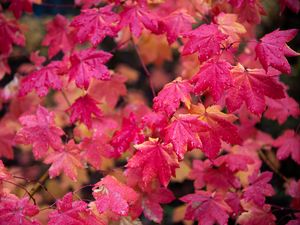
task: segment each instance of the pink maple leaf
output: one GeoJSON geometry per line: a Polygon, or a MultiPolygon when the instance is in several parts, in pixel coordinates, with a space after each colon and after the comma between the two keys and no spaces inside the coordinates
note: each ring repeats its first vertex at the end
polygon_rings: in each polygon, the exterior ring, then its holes
{"type": "Polygon", "coordinates": [[[98,102],[87,94],[87,95],[77,98],[75,102],[71,105],[68,111],[71,111],[70,121],[73,123],[77,120],[85,124],[89,127],[91,127],[92,120],[92,114],[93,114],[97,117],[101,117],[102,113],[100,109],[97,106],[98,102]]]}
{"type": "Polygon", "coordinates": [[[218,166],[224,165],[229,168],[232,172],[243,171],[244,171],[248,170],[248,166],[249,164],[253,164],[254,162],[253,158],[245,154],[233,153],[229,153],[229,154],[218,157],[215,161],[214,159],[214,164],[218,166]]]}
{"type": "Polygon", "coordinates": [[[202,131],[206,131],[210,128],[208,124],[198,119],[198,115],[186,114],[180,114],[176,116],[172,122],[166,129],[165,141],[172,143],[175,151],[179,158],[179,159],[183,159],[184,155],[187,150],[191,150],[194,148],[202,148],[202,144],[198,133],[202,131]]]}
{"type": "Polygon", "coordinates": [[[12,50],[12,45],[15,44],[20,46],[24,46],[25,44],[25,38],[21,32],[18,23],[14,20],[7,20],[2,13],[1,15],[0,13],[0,53],[5,55],[9,54],[12,50]]]}
{"type": "Polygon", "coordinates": [[[130,31],[137,37],[139,37],[140,36],[143,29],[145,27],[153,32],[158,32],[158,17],[151,13],[146,7],[135,4],[137,5],[129,6],[125,6],[123,11],[122,11],[120,15],[121,19],[120,20],[119,27],[124,28],[122,27],[128,26],[130,27],[130,31]]]}
{"type": "Polygon", "coordinates": [[[131,188],[127,186],[111,176],[105,176],[100,182],[96,183],[93,189],[93,195],[96,200],[96,205],[99,213],[107,212],[108,211],[120,216],[127,216],[129,212],[129,208],[136,202],[138,198],[138,194],[131,188]]]}
{"type": "Polygon", "coordinates": [[[70,178],[75,181],[76,181],[77,175],[77,168],[83,168],[83,164],[80,158],[80,150],[79,146],[75,144],[74,140],[72,139],[65,145],[63,149],[60,149],[51,153],[45,158],[44,162],[51,165],[49,169],[49,173],[50,177],[51,178],[55,177],[59,175],[63,172],[70,178]]]}
{"type": "Polygon", "coordinates": [[[228,219],[229,217],[228,212],[229,214],[232,210],[223,199],[223,197],[217,193],[212,193],[204,191],[198,191],[194,194],[189,194],[179,199],[187,204],[187,207],[185,215],[185,219],[192,220],[198,220],[198,225],[212,225],[216,223],[221,224],[227,224],[228,219]]]}
{"type": "Polygon", "coordinates": [[[267,183],[272,179],[272,173],[270,172],[264,172],[260,174],[256,174],[252,175],[249,179],[250,181],[250,185],[243,190],[243,198],[247,201],[252,201],[259,206],[263,206],[265,202],[265,196],[271,196],[275,193],[273,188],[271,184],[267,183]]]}
{"type": "Polygon", "coordinates": [[[283,124],[287,119],[290,116],[294,116],[292,117],[296,118],[300,115],[300,111],[298,103],[292,98],[287,96],[284,98],[280,99],[276,99],[266,98],[266,101],[267,109],[264,114],[264,117],[269,118],[267,119],[277,120],[279,124],[283,124]]]}
{"type": "Polygon", "coordinates": [[[12,194],[1,193],[0,196],[0,225],[39,225],[40,223],[36,220],[32,218],[31,218],[39,213],[39,209],[35,205],[31,204],[28,197],[25,197],[20,199],[16,196],[12,194]]]}
{"type": "Polygon", "coordinates": [[[266,106],[265,101],[265,96],[269,97],[273,99],[277,99],[284,98],[285,96],[283,87],[274,77],[267,74],[265,72],[263,69],[248,69],[244,68],[241,64],[239,64],[231,70],[232,77],[233,81],[233,85],[228,91],[226,95],[226,104],[230,112],[232,112],[240,108],[244,101],[249,111],[260,116],[264,110],[266,106]]]}
{"type": "Polygon", "coordinates": [[[160,204],[164,204],[169,203],[175,199],[174,195],[173,194],[170,190],[166,188],[161,187],[152,192],[151,190],[151,192],[144,195],[142,201],[142,207],[145,217],[157,223],[161,223],[161,222],[163,218],[163,209],[160,204]]]}
{"type": "Polygon", "coordinates": [[[256,224],[263,225],[275,225],[276,217],[272,214],[270,205],[265,205],[261,206],[258,206],[260,207],[254,206],[248,207],[247,211],[242,213],[238,218],[237,221],[238,224],[245,225],[258,225],[256,224]]]}
{"type": "Polygon", "coordinates": [[[110,80],[110,73],[104,64],[113,56],[111,54],[100,50],[86,49],[87,50],[78,51],[73,53],[70,58],[71,65],[69,71],[69,80],[75,79],[75,84],[76,82],[77,87],[87,89],[89,86],[90,81],[92,77],[102,80],[110,80]]]}
{"type": "Polygon", "coordinates": [[[291,69],[289,63],[285,57],[286,56],[297,56],[300,54],[290,49],[286,43],[292,40],[297,34],[298,30],[294,29],[287,30],[281,31],[278,29],[262,37],[255,49],[257,56],[266,72],[270,66],[282,72],[287,74],[291,73],[291,69]]]}
{"type": "Polygon", "coordinates": [[[192,85],[186,80],[182,80],[181,78],[177,78],[177,79],[165,85],[163,89],[158,93],[158,96],[154,98],[153,103],[153,109],[156,111],[164,111],[169,116],[173,114],[179,107],[181,102],[184,103],[189,109],[191,98],[190,94],[192,91],[192,85]]]}
{"type": "Polygon", "coordinates": [[[7,169],[4,165],[1,159],[0,162],[0,183],[2,179],[3,180],[7,180],[11,178],[12,177],[10,173],[9,173],[7,169]]]}
{"type": "Polygon", "coordinates": [[[1,129],[0,130],[0,157],[5,157],[9,159],[12,159],[13,157],[13,151],[12,147],[14,143],[14,139],[15,135],[13,130],[12,130],[4,124],[6,123],[0,122],[1,129]]]}
{"type": "Polygon", "coordinates": [[[286,7],[290,9],[292,11],[297,14],[299,12],[300,8],[300,4],[299,0],[280,0],[280,8],[281,14],[285,9],[286,7]]]}
{"type": "Polygon", "coordinates": [[[286,130],[284,133],[273,142],[273,146],[277,147],[278,149],[276,155],[279,160],[283,160],[287,158],[291,155],[292,159],[299,164],[300,164],[300,136],[292,130],[286,130]]]}
{"type": "Polygon", "coordinates": [[[82,10],[80,15],[76,16],[73,20],[70,25],[76,28],[77,35],[77,39],[82,43],[88,40],[92,43],[93,46],[97,46],[106,36],[115,37],[118,31],[117,24],[119,20],[119,15],[112,11],[113,5],[107,5],[100,8],[86,9],[82,10]]]}
{"type": "Polygon", "coordinates": [[[110,80],[100,81],[102,80],[94,80],[88,90],[88,92],[91,96],[100,100],[101,102],[104,101],[112,108],[114,108],[119,100],[120,96],[125,96],[127,93],[127,91],[125,83],[127,79],[126,77],[118,74],[113,74],[110,80]]]}
{"type": "Polygon", "coordinates": [[[73,201],[72,192],[68,192],[61,200],[57,200],[56,203],[57,208],[49,214],[49,218],[48,225],[56,225],[67,224],[86,225],[86,222],[84,217],[82,217],[81,213],[83,213],[87,211],[87,204],[83,201],[79,200],[77,201],[73,201]]]}
{"type": "Polygon", "coordinates": [[[56,90],[61,90],[62,86],[62,82],[58,74],[61,67],[61,63],[58,61],[54,61],[37,71],[35,71],[32,73],[26,76],[21,82],[21,86],[19,92],[19,96],[23,96],[30,92],[30,91],[35,90],[40,97],[47,95],[49,89],[52,88],[56,90]]]}
{"type": "Polygon", "coordinates": [[[60,136],[64,134],[63,130],[55,125],[54,120],[54,113],[49,111],[45,108],[39,105],[36,112],[36,115],[24,115],[19,118],[20,122],[23,127],[20,129],[16,135],[16,142],[22,144],[33,144],[33,152],[36,159],[39,159],[45,155],[50,147],[57,150],[62,148],[62,144],[60,136]]]}
{"type": "Polygon", "coordinates": [[[169,15],[163,18],[159,21],[159,26],[165,31],[167,35],[167,39],[169,43],[170,44],[174,42],[179,36],[192,30],[192,24],[196,22],[194,18],[190,15],[189,15],[185,9],[180,9],[182,10],[177,10],[173,12],[169,15]]]}
{"type": "Polygon", "coordinates": [[[159,143],[158,139],[152,139],[150,140],[138,145],[133,146],[138,150],[128,162],[126,166],[130,169],[142,169],[142,182],[146,187],[153,179],[157,178],[162,185],[166,187],[170,180],[172,175],[175,176],[175,169],[179,167],[176,154],[172,151],[172,147],[163,143],[159,143]]]}
{"type": "Polygon", "coordinates": [[[230,74],[230,70],[232,66],[227,62],[223,60],[215,59],[211,59],[203,64],[200,69],[200,70],[196,75],[192,77],[192,83],[194,83],[194,91],[197,95],[204,91],[208,89],[209,91],[212,95],[215,101],[218,101],[222,96],[224,92],[224,90],[228,89],[232,84],[232,79],[230,74]]]}
{"type": "Polygon", "coordinates": [[[219,54],[221,49],[221,42],[225,40],[225,39],[229,36],[224,34],[218,29],[218,25],[214,24],[203,24],[197,28],[183,35],[190,40],[184,45],[184,47],[182,53],[184,55],[192,54],[196,52],[198,52],[199,56],[199,60],[203,62],[215,55],[219,54]]]}
{"type": "Polygon", "coordinates": [[[68,27],[69,23],[69,21],[63,16],[59,14],[57,15],[56,15],[52,21],[48,22],[47,26],[46,24],[47,33],[44,38],[42,44],[43,46],[47,46],[49,47],[48,54],[50,58],[51,58],[57,54],[60,50],[66,53],[70,52],[74,46],[74,39],[72,36],[70,28],[68,27]]]}
{"type": "Polygon", "coordinates": [[[13,13],[17,20],[18,19],[22,16],[22,14],[24,11],[30,13],[32,12],[32,1],[30,0],[10,0],[9,10],[13,12],[13,13]]]}

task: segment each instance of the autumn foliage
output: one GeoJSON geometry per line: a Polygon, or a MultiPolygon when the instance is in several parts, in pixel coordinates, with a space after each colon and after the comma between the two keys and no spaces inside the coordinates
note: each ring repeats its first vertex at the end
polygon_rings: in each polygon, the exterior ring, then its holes
{"type": "MultiPolygon", "coordinates": [[[[288,61],[289,57],[297,58],[299,49],[292,49],[288,45],[298,34],[298,30],[276,28],[267,33],[259,33],[263,18],[268,18],[268,11],[261,0],[227,0],[221,1],[189,0],[76,0],[70,7],[77,9],[78,13],[70,17],[57,14],[43,23],[44,34],[37,47],[29,52],[26,47],[33,34],[23,18],[33,17],[34,6],[51,4],[33,0],[4,0],[0,7],[0,225],[36,225],[40,224],[65,225],[148,224],[152,223],[213,225],[217,224],[264,225],[281,224],[300,225],[300,177],[283,173],[281,167],[285,161],[300,170],[300,144],[299,125],[295,122],[300,114],[298,102],[288,95],[289,86],[284,83],[285,77],[295,76],[297,72],[288,61]],[[265,129],[261,122],[267,119],[282,125],[292,117],[292,124],[288,129],[282,128],[277,136],[265,129]],[[19,65],[12,64],[12,58],[17,58],[23,53],[27,59],[19,65]],[[287,195],[285,203],[277,200],[287,195]],[[132,60],[137,67],[129,66],[132,60]]],[[[278,8],[277,16],[281,16],[286,9],[298,14],[300,5],[299,0],[280,0],[271,2],[278,8]]]]}

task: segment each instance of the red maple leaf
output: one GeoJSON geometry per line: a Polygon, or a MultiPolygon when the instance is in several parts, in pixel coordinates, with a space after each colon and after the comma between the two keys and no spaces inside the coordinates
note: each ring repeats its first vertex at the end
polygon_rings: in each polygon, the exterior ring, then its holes
{"type": "Polygon", "coordinates": [[[32,204],[31,204],[28,197],[25,197],[20,199],[16,196],[12,194],[1,193],[0,196],[0,224],[3,225],[39,225],[40,223],[34,219],[31,218],[39,213],[38,207],[32,204]]]}
{"type": "Polygon", "coordinates": [[[100,109],[97,106],[98,102],[87,94],[86,95],[78,98],[76,100],[70,107],[67,111],[71,111],[70,121],[73,123],[77,120],[85,124],[90,128],[91,126],[92,120],[92,114],[93,114],[97,117],[101,117],[102,113],[100,109]]]}
{"type": "Polygon", "coordinates": [[[244,171],[248,170],[248,166],[249,164],[253,164],[254,162],[253,158],[252,158],[249,156],[244,154],[234,153],[230,153],[219,157],[215,160],[214,161],[214,165],[219,166],[223,165],[233,172],[244,171]]]}
{"type": "Polygon", "coordinates": [[[77,175],[77,168],[83,168],[83,164],[81,159],[80,158],[80,150],[79,146],[75,144],[74,140],[72,139],[65,145],[63,149],[60,149],[55,151],[51,153],[45,158],[44,162],[51,165],[49,169],[49,173],[50,177],[51,178],[55,177],[59,175],[63,172],[70,178],[75,181],[76,181],[77,175]]]}
{"type": "Polygon", "coordinates": [[[223,199],[223,197],[217,193],[212,193],[204,191],[198,191],[194,194],[189,194],[179,199],[188,204],[186,210],[185,219],[192,220],[198,220],[198,225],[212,225],[216,223],[221,224],[227,224],[228,218],[229,218],[228,214],[232,211],[231,209],[223,199]]]}
{"type": "Polygon", "coordinates": [[[119,15],[112,11],[113,5],[106,5],[106,6],[99,8],[86,9],[82,10],[80,15],[74,18],[70,25],[76,28],[77,38],[81,44],[82,43],[88,40],[92,43],[92,45],[96,47],[106,36],[115,37],[118,31],[117,26],[119,19],[119,15]]]}
{"type": "Polygon", "coordinates": [[[52,21],[48,22],[47,26],[46,24],[47,33],[44,38],[42,44],[43,46],[47,46],[49,47],[48,54],[50,58],[51,58],[57,54],[60,50],[65,53],[67,53],[71,51],[74,46],[74,38],[72,38],[71,29],[67,26],[69,25],[69,21],[63,16],[59,14],[57,15],[56,15],[52,21]]]}
{"type": "Polygon", "coordinates": [[[266,101],[267,109],[264,114],[264,117],[269,118],[267,119],[277,120],[279,124],[283,124],[286,121],[289,116],[294,116],[292,117],[297,118],[300,114],[299,104],[292,98],[287,96],[284,98],[280,99],[276,99],[266,98],[266,101]]]}
{"type": "Polygon", "coordinates": [[[218,25],[214,24],[203,24],[197,28],[183,35],[190,40],[184,45],[184,47],[182,53],[184,55],[192,54],[193,53],[198,52],[200,61],[205,61],[215,55],[219,54],[221,49],[221,42],[225,40],[225,39],[229,36],[224,34],[218,29],[218,25]]]}
{"type": "Polygon", "coordinates": [[[57,200],[56,203],[57,208],[49,214],[49,218],[48,225],[56,225],[67,224],[86,225],[85,218],[82,217],[81,213],[83,213],[87,211],[87,205],[88,204],[83,201],[79,200],[77,201],[73,201],[72,192],[68,192],[61,200],[57,200]]]}
{"type": "Polygon", "coordinates": [[[10,3],[9,10],[13,12],[13,13],[17,20],[18,19],[22,16],[22,14],[24,11],[30,13],[32,12],[32,4],[31,0],[10,0],[10,3]]]}
{"type": "Polygon", "coordinates": [[[222,140],[228,143],[235,144],[241,144],[241,139],[238,134],[237,127],[232,123],[238,118],[232,114],[226,114],[221,111],[221,107],[217,105],[213,105],[206,108],[203,104],[192,105],[191,109],[191,113],[199,115],[199,119],[205,122],[212,128],[205,132],[204,131],[199,133],[200,138],[202,142],[202,148],[207,157],[211,158],[215,158],[218,154],[221,147],[221,140],[222,140]]]}
{"type": "Polygon", "coordinates": [[[160,144],[158,139],[150,139],[150,140],[138,145],[133,146],[138,150],[128,162],[127,164],[127,168],[132,169],[142,169],[142,181],[145,187],[154,179],[157,178],[162,185],[166,187],[170,180],[172,175],[175,176],[175,169],[179,166],[176,154],[172,150],[172,146],[161,143],[160,144]]]}
{"type": "Polygon", "coordinates": [[[271,196],[274,194],[274,190],[271,184],[267,183],[272,179],[272,173],[270,172],[264,172],[260,174],[255,174],[253,175],[249,178],[250,184],[248,187],[244,188],[243,193],[243,198],[247,201],[252,201],[259,206],[263,206],[265,203],[265,196],[271,196]]]}
{"type": "Polygon", "coordinates": [[[5,123],[1,121],[0,124],[1,129],[0,130],[0,157],[5,157],[9,159],[13,159],[13,150],[12,148],[14,140],[15,135],[13,130],[8,127],[5,123]]]}
{"type": "Polygon", "coordinates": [[[224,90],[228,89],[232,84],[232,79],[230,74],[230,70],[232,66],[227,62],[226,61],[213,58],[202,65],[199,72],[194,76],[193,76],[191,80],[194,85],[194,91],[196,94],[200,94],[204,91],[208,89],[209,91],[212,95],[215,101],[218,101],[222,96],[224,92],[224,90]]]}
{"type": "Polygon", "coordinates": [[[288,158],[289,155],[291,155],[292,159],[299,164],[300,164],[300,136],[292,130],[286,130],[284,133],[273,142],[273,146],[277,147],[278,148],[277,153],[276,155],[279,160],[283,160],[287,158],[288,158]]]}
{"type": "Polygon", "coordinates": [[[172,202],[175,198],[173,194],[170,190],[166,188],[160,187],[153,191],[149,192],[143,196],[142,201],[142,207],[145,217],[157,223],[161,223],[161,222],[163,218],[163,209],[160,204],[166,204],[172,202]]]}
{"type": "Polygon", "coordinates": [[[105,176],[100,182],[96,183],[93,189],[93,195],[96,200],[96,205],[99,213],[107,212],[108,211],[120,216],[124,216],[128,215],[130,206],[131,206],[136,202],[138,198],[138,194],[131,188],[127,186],[111,176],[105,176]]]}
{"type": "Polygon", "coordinates": [[[291,73],[291,69],[289,63],[285,57],[286,56],[297,56],[300,54],[290,49],[286,43],[293,39],[299,30],[293,29],[281,31],[278,29],[266,35],[260,39],[260,44],[259,42],[255,49],[257,56],[266,72],[270,66],[282,72],[287,74],[291,73]]]}
{"type": "Polygon", "coordinates": [[[159,92],[157,97],[154,98],[153,103],[153,109],[156,111],[164,111],[169,116],[173,114],[179,107],[181,102],[184,103],[189,109],[191,98],[190,94],[192,91],[192,85],[186,80],[182,80],[180,77],[170,83],[166,84],[163,89],[159,92]]]}
{"type": "Polygon", "coordinates": [[[58,61],[54,61],[37,71],[35,71],[25,77],[21,82],[21,86],[19,92],[19,96],[23,96],[30,92],[30,91],[35,90],[40,97],[47,95],[49,89],[52,88],[56,90],[61,90],[62,86],[62,82],[58,74],[61,67],[61,63],[58,61]]]}
{"type": "Polygon", "coordinates": [[[16,135],[16,142],[23,144],[33,144],[33,152],[36,159],[43,157],[47,152],[50,146],[51,147],[56,150],[61,149],[62,145],[60,136],[64,134],[63,130],[55,125],[54,120],[54,113],[49,111],[45,108],[39,105],[36,112],[36,115],[24,115],[19,118],[20,122],[23,127],[20,129],[16,135]]]}
{"type": "Polygon", "coordinates": [[[4,54],[5,55],[9,54],[12,50],[12,45],[14,44],[22,46],[26,45],[25,44],[25,39],[23,35],[20,30],[19,26],[15,20],[7,20],[2,13],[1,15],[0,13],[0,54],[4,54]]]}
{"type": "Polygon", "coordinates": [[[179,159],[183,159],[184,155],[187,150],[191,150],[195,148],[202,148],[202,144],[199,136],[199,132],[203,131],[207,131],[209,128],[208,124],[198,119],[198,115],[186,114],[180,114],[175,117],[171,124],[166,128],[165,141],[172,143],[175,151],[179,158],[179,159]]]}
{"type": "Polygon", "coordinates": [[[131,113],[128,118],[124,118],[123,120],[121,129],[115,132],[110,142],[111,146],[113,147],[115,156],[118,157],[129,148],[131,143],[136,144],[141,143],[144,139],[144,137],[142,133],[140,128],[138,126],[136,120],[136,118],[133,113],[131,113]]]}
{"type": "Polygon", "coordinates": [[[153,32],[158,32],[158,17],[151,13],[146,7],[137,4],[135,5],[129,6],[125,6],[123,11],[120,14],[121,19],[120,20],[119,27],[124,28],[122,27],[129,26],[130,28],[131,33],[138,37],[140,36],[143,29],[143,27],[145,27],[153,32]]]}
{"type": "Polygon", "coordinates": [[[167,36],[167,41],[168,39],[169,44],[172,44],[179,36],[192,30],[192,24],[196,22],[194,18],[190,15],[189,15],[185,9],[181,9],[173,12],[169,15],[160,20],[159,23],[160,29],[162,29],[166,32],[167,36]]]}
{"type": "Polygon", "coordinates": [[[71,65],[69,71],[69,80],[75,79],[75,84],[76,82],[77,87],[87,89],[89,86],[90,81],[92,77],[102,80],[110,80],[110,73],[104,64],[113,56],[111,54],[100,50],[86,49],[87,50],[78,51],[73,53],[70,58],[71,65]]]}
{"type": "Polygon", "coordinates": [[[245,101],[246,105],[250,112],[259,115],[264,111],[266,106],[265,101],[265,95],[273,99],[279,99],[285,97],[283,86],[272,76],[265,73],[264,69],[248,69],[244,68],[241,64],[239,64],[231,70],[231,72],[233,79],[233,85],[228,91],[226,95],[226,104],[230,112],[232,112],[240,108],[245,101]]]}
{"type": "Polygon", "coordinates": [[[249,206],[247,206],[247,211],[242,213],[238,218],[237,221],[238,224],[245,225],[258,225],[256,224],[263,225],[275,225],[276,217],[272,214],[270,205],[264,205],[263,207],[259,206],[259,207],[251,205],[249,206]]]}

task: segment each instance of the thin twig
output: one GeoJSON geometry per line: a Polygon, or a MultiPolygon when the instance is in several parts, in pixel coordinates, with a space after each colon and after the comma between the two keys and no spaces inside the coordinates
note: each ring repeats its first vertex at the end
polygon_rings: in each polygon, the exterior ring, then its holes
{"type": "Polygon", "coordinates": [[[264,151],[259,151],[259,153],[258,151],[259,155],[261,158],[269,167],[271,169],[281,178],[286,182],[289,182],[289,179],[280,172],[272,163],[266,156],[263,152],[264,151]]]}
{"type": "Polygon", "coordinates": [[[33,201],[34,203],[34,205],[36,205],[36,201],[34,197],[33,198],[33,194],[32,194],[24,187],[23,186],[13,182],[6,180],[1,180],[3,181],[14,185],[20,188],[26,192],[33,201]]]}
{"type": "Polygon", "coordinates": [[[63,90],[61,90],[61,92],[65,100],[69,107],[71,106],[71,104],[68,98],[63,90]]]}
{"type": "Polygon", "coordinates": [[[147,67],[146,66],[143,60],[138,47],[134,41],[134,40],[132,37],[131,40],[133,44],[135,50],[138,56],[140,62],[143,68],[143,69],[147,76],[149,80],[150,87],[154,98],[156,95],[153,84],[151,78],[151,74],[147,67]]]}
{"type": "Polygon", "coordinates": [[[30,194],[33,196],[39,189],[39,188],[43,186],[44,182],[48,179],[49,175],[48,172],[48,168],[44,173],[38,180],[34,186],[30,191],[30,194]]]}

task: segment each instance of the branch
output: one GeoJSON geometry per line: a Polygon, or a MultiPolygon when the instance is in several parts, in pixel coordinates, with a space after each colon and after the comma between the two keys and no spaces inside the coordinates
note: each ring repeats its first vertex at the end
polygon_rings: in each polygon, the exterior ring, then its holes
{"type": "Polygon", "coordinates": [[[153,97],[157,96],[156,95],[153,84],[151,78],[151,74],[147,67],[146,66],[142,58],[138,47],[135,42],[133,38],[131,36],[131,40],[133,44],[135,50],[138,56],[140,62],[143,68],[143,69],[147,76],[149,80],[150,87],[152,92],[153,97]]]}
{"type": "Polygon", "coordinates": [[[7,180],[1,180],[3,181],[14,185],[20,188],[26,192],[33,201],[34,205],[36,205],[36,201],[34,197],[33,198],[33,194],[30,193],[26,188],[21,185],[15,183],[7,180]]]}
{"type": "Polygon", "coordinates": [[[33,196],[43,185],[48,178],[49,177],[48,170],[48,168],[44,173],[38,180],[34,186],[30,191],[30,194],[33,196]]]}

